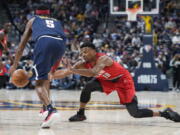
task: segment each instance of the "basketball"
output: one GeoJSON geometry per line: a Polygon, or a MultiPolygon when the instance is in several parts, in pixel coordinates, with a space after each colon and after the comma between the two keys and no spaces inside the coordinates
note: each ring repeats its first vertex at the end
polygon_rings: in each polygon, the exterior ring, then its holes
{"type": "Polygon", "coordinates": [[[28,78],[29,80],[28,74],[25,70],[21,69],[17,69],[17,70],[13,72],[11,79],[11,82],[17,87],[25,87],[29,82],[28,78]]]}

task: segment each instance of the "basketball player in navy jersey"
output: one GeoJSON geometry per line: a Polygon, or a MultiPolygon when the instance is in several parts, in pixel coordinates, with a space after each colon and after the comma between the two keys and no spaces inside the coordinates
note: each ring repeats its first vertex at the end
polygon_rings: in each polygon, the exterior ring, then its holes
{"type": "Polygon", "coordinates": [[[14,62],[10,70],[10,74],[11,74],[16,70],[24,49],[27,43],[30,38],[35,42],[33,61],[34,61],[33,70],[33,79],[36,80],[36,86],[35,88],[38,95],[44,106],[46,106],[48,113],[41,126],[43,128],[49,128],[57,119],[59,115],[57,112],[56,108],[52,106],[49,96],[48,92],[49,90],[49,85],[48,74],[50,71],[52,67],[63,55],[65,51],[65,43],[66,37],[63,31],[63,30],[62,26],[60,22],[53,18],[49,18],[50,12],[48,8],[44,6],[40,6],[36,11],[36,16],[29,20],[27,24],[23,35],[20,42],[17,50],[16,53],[14,62]]]}

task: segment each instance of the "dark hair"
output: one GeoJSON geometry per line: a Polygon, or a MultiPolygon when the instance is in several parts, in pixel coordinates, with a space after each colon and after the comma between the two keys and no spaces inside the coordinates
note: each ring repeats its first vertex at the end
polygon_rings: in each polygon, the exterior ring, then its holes
{"type": "Polygon", "coordinates": [[[42,15],[49,16],[50,14],[50,8],[47,6],[43,4],[42,4],[36,8],[35,13],[37,15],[42,15]]]}
{"type": "Polygon", "coordinates": [[[47,10],[51,9],[47,6],[43,4],[39,5],[36,9],[37,10],[47,10]]]}
{"type": "Polygon", "coordinates": [[[85,42],[79,47],[81,48],[88,47],[93,49],[96,50],[96,48],[94,44],[90,42],[85,42]]]}

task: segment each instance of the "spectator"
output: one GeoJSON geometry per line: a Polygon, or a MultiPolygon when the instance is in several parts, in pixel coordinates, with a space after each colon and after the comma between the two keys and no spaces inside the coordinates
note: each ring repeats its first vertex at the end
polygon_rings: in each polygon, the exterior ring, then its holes
{"type": "Polygon", "coordinates": [[[180,54],[175,54],[173,58],[171,59],[170,64],[170,65],[173,69],[173,91],[180,91],[180,54]]]}

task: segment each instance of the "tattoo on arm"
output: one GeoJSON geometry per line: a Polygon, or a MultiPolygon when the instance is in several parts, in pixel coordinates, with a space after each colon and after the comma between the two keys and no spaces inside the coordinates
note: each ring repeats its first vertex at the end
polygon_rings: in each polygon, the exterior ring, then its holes
{"type": "Polygon", "coordinates": [[[93,77],[97,75],[98,75],[98,74],[104,67],[112,65],[113,62],[112,59],[107,56],[107,57],[102,56],[102,58],[99,58],[99,59],[96,64],[92,69],[87,69],[84,67],[85,68],[80,67],[82,68],[76,68],[78,69],[72,68],[71,70],[73,73],[83,75],[81,76],[93,77]]]}
{"type": "Polygon", "coordinates": [[[113,61],[110,57],[106,56],[101,56],[98,60],[96,65],[92,68],[92,72],[97,75],[97,74],[107,66],[111,66],[113,63],[113,61]]]}

